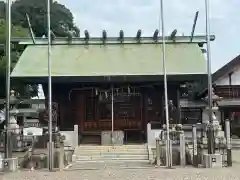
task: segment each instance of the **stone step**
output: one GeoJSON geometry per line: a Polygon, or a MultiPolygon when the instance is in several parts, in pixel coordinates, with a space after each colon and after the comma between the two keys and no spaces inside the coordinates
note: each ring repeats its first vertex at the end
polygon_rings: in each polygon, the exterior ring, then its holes
{"type": "Polygon", "coordinates": [[[145,155],[149,153],[146,151],[142,152],[144,151],[127,152],[122,151],[116,152],[101,152],[97,151],[91,152],[83,151],[85,152],[75,152],[76,155],[145,155]]]}
{"type": "Polygon", "coordinates": [[[108,160],[109,161],[120,160],[124,161],[131,160],[147,160],[149,159],[148,154],[148,150],[146,146],[147,145],[131,145],[111,146],[100,146],[94,145],[96,146],[90,145],[80,145],[75,151],[73,158],[75,162],[78,161],[104,161],[108,160]]]}
{"type": "Polygon", "coordinates": [[[111,160],[146,160],[150,159],[148,157],[148,155],[139,156],[135,155],[135,156],[130,155],[120,156],[116,156],[118,155],[113,156],[107,155],[109,156],[76,156],[76,161],[85,161],[94,160],[98,161],[111,160]]]}
{"type": "Polygon", "coordinates": [[[240,147],[240,139],[232,139],[231,142],[232,148],[235,149],[239,149],[240,147]]]}
{"type": "Polygon", "coordinates": [[[82,162],[82,164],[89,163],[101,163],[110,164],[114,164],[129,163],[149,163],[149,162],[148,160],[144,160],[138,159],[140,160],[134,159],[123,160],[119,159],[120,160],[103,160],[97,161],[93,160],[85,161],[76,161],[75,163],[81,164],[82,162]]]}
{"type": "Polygon", "coordinates": [[[89,149],[83,148],[85,149],[79,148],[78,148],[74,151],[77,152],[87,152],[85,151],[90,152],[97,152],[95,151],[102,152],[123,152],[121,151],[128,152],[135,152],[139,151],[142,152],[146,152],[147,150],[147,148],[138,148],[134,149],[124,148],[118,148],[114,149],[110,148],[102,149],[89,149]]]}
{"type": "Polygon", "coordinates": [[[127,145],[117,146],[86,146],[81,145],[79,146],[78,147],[78,148],[83,149],[144,149],[148,147],[146,146],[141,146],[143,145],[139,146],[131,146],[127,145]]]}
{"type": "Polygon", "coordinates": [[[80,146],[76,149],[85,150],[99,150],[118,149],[123,150],[121,149],[133,150],[146,149],[147,147],[148,146],[139,145],[141,146],[131,145],[123,145],[121,146],[80,146]]]}
{"type": "Polygon", "coordinates": [[[79,147],[75,150],[75,154],[95,154],[112,153],[118,153],[116,154],[122,153],[127,154],[125,153],[136,154],[143,154],[148,153],[148,151],[146,147],[142,148],[133,148],[135,149],[131,148],[117,147],[118,148],[107,147],[101,148],[103,147],[92,147],[94,148],[90,147],[89,149],[85,147],[84,148],[80,147],[79,147]]]}
{"type": "Polygon", "coordinates": [[[91,160],[93,161],[78,161],[72,164],[70,168],[68,169],[73,170],[82,170],[91,169],[95,170],[102,169],[139,169],[148,168],[152,168],[152,165],[150,165],[148,160],[113,160],[97,161],[91,160]]]}
{"type": "Polygon", "coordinates": [[[115,145],[96,145],[92,144],[94,145],[90,144],[81,144],[80,147],[145,147],[148,145],[146,144],[129,144],[115,145]]]}
{"type": "Polygon", "coordinates": [[[127,157],[125,158],[110,158],[112,159],[107,158],[103,159],[105,158],[86,158],[80,157],[82,158],[75,159],[77,160],[73,162],[79,162],[79,161],[83,162],[94,161],[98,162],[101,161],[99,162],[103,161],[107,161],[111,160],[113,161],[120,160],[122,161],[133,160],[137,161],[135,160],[144,160],[149,161],[149,159],[147,158],[136,158],[138,159],[134,158],[136,159],[131,159],[127,157]]]}
{"type": "Polygon", "coordinates": [[[76,149],[75,152],[76,154],[87,153],[91,154],[92,153],[146,153],[149,151],[146,149],[133,149],[135,150],[131,149],[132,150],[128,149],[116,149],[112,150],[114,149],[102,150],[91,150],[83,149],[85,150],[80,149],[76,149]]]}
{"type": "Polygon", "coordinates": [[[105,158],[110,157],[108,158],[115,157],[148,157],[148,154],[91,154],[81,155],[75,154],[76,157],[101,157],[105,158]]]}
{"type": "Polygon", "coordinates": [[[76,154],[75,152],[75,155],[80,156],[117,156],[115,155],[120,156],[132,156],[130,155],[135,156],[139,156],[148,155],[148,153],[123,153],[119,152],[121,153],[92,153],[92,154],[90,153],[86,154],[88,153],[84,154],[76,154]]]}

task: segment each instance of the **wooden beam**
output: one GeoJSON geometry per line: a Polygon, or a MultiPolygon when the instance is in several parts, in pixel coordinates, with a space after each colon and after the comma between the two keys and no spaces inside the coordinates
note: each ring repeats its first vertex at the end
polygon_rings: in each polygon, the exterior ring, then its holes
{"type": "Polygon", "coordinates": [[[194,21],[191,34],[191,40],[190,38],[191,42],[194,36],[196,25],[199,13],[199,11],[197,11],[194,18],[194,21]]]}
{"type": "MultiPolygon", "coordinates": [[[[45,99],[18,99],[14,100],[12,100],[11,99],[10,104],[45,104],[45,99]]],[[[0,99],[0,104],[5,104],[6,100],[4,99],[0,99]]]]}
{"type": "MultiPolygon", "coordinates": [[[[191,36],[176,36],[174,40],[173,41],[170,37],[166,37],[166,42],[167,44],[178,43],[206,43],[206,37],[205,35],[201,35],[199,36],[194,36],[191,42],[191,36]]],[[[108,44],[139,44],[139,43],[136,39],[135,37],[126,37],[124,38],[124,42],[121,42],[118,37],[108,37],[105,42],[106,46],[108,44]]],[[[12,43],[16,43],[26,45],[34,45],[34,44],[31,38],[27,37],[23,38],[24,37],[14,37],[11,39],[12,43]]],[[[161,44],[162,42],[162,37],[158,37],[158,39],[154,41],[153,37],[141,37],[141,42],[140,44],[154,44],[158,43],[161,44]]],[[[69,42],[67,37],[63,37],[61,38],[57,38],[51,42],[54,45],[69,45],[69,42]]],[[[88,40],[87,44],[90,45],[99,45],[103,44],[102,39],[102,37],[93,37],[88,40]]],[[[77,37],[73,37],[71,43],[71,44],[76,45],[86,45],[86,39],[84,38],[77,37]]],[[[47,38],[35,38],[35,45],[47,45],[48,43],[47,38]]],[[[215,36],[211,35],[209,40],[214,41],[215,40],[215,36]]]]}
{"type": "Polygon", "coordinates": [[[10,114],[15,115],[21,115],[34,114],[38,114],[40,112],[44,110],[45,109],[41,109],[29,108],[23,108],[21,109],[14,109],[10,111],[10,114]]]}

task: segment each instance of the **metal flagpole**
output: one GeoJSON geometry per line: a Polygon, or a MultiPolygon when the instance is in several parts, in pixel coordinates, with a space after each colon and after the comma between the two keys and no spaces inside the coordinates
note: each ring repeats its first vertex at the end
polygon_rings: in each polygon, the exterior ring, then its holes
{"type": "Polygon", "coordinates": [[[114,129],[114,90],[112,85],[111,90],[111,119],[112,127],[111,132],[112,136],[111,134],[112,138],[111,141],[112,139],[112,144],[114,144],[114,139],[113,135],[114,129]]]}
{"type": "Polygon", "coordinates": [[[214,140],[213,121],[212,106],[212,82],[211,65],[211,59],[210,42],[210,31],[209,14],[209,1],[207,0],[205,0],[205,4],[206,22],[206,32],[207,50],[207,62],[208,80],[208,97],[209,115],[209,121],[208,138],[208,152],[209,154],[213,154],[215,153],[214,140]]]}
{"type": "Polygon", "coordinates": [[[6,103],[5,118],[6,124],[5,143],[5,158],[11,158],[8,156],[12,153],[9,152],[11,151],[10,147],[9,136],[9,132],[8,127],[9,129],[10,110],[10,79],[11,61],[11,0],[7,0],[6,5],[6,45],[5,49],[6,57],[6,79],[6,103]]]}
{"type": "Polygon", "coordinates": [[[160,0],[160,4],[161,18],[162,35],[162,57],[163,63],[162,61],[163,66],[164,76],[164,88],[165,106],[165,110],[166,124],[167,134],[166,151],[166,165],[167,167],[171,167],[170,149],[170,145],[169,128],[169,117],[168,102],[168,98],[167,81],[166,58],[166,53],[165,38],[165,34],[164,19],[164,15],[163,0],[160,0]]]}
{"type": "Polygon", "coordinates": [[[48,161],[49,167],[49,171],[52,171],[53,169],[53,150],[52,133],[52,83],[51,70],[52,66],[51,57],[51,23],[50,12],[51,0],[47,0],[47,20],[48,42],[48,99],[48,108],[49,122],[48,126],[49,132],[49,156],[48,161]]]}

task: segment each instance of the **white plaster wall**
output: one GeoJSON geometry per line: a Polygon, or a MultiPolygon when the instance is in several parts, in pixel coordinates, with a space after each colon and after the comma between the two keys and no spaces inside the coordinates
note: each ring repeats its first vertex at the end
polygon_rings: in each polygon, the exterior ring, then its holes
{"type": "MultiPolygon", "coordinates": [[[[202,123],[207,124],[208,124],[209,120],[209,113],[208,109],[204,109],[202,113],[202,123]]],[[[214,114],[215,112],[216,118],[218,121],[221,119],[221,112],[219,110],[215,110],[213,109],[214,114]]]]}
{"type": "Polygon", "coordinates": [[[74,131],[60,131],[60,134],[64,136],[65,136],[64,145],[66,147],[70,147],[74,149],[78,146],[78,125],[74,125],[74,131]]]}
{"type": "MultiPolygon", "coordinates": [[[[232,85],[240,85],[240,66],[239,66],[237,67],[236,67],[231,77],[232,83],[232,85]]],[[[226,74],[226,75],[220,78],[216,81],[214,83],[217,85],[230,85],[229,78],[228,74],[226,74]]]]}
{"type": "Polygon", "coordinates": [[[147,125],[147,138],[148,148],[156,147],[156,136],[161,134],[162,130],[160,129],[156,129],[152,130],[151,128],[151,124],[149,122],[147,125]]]}
{"type": "Polygon", "coordinates": [[[60,134],[64,136],[65,136],[64,145],[65,146],[72,146],[70,147],[75,148],[76,144],[75,146],[75,132],[73,131],[60,131],[60,134]]]}

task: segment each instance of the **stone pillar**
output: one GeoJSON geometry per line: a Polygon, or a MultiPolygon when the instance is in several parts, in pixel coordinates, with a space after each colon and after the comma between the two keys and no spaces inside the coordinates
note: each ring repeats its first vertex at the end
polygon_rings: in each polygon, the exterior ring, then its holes
{"type": "Polygon", "coordinates": [[[156,138],[156,165],[159,167],[161,164],[160,151],[160,139],[158,138],[156,138]]]}
{"type": "Polygon", "coordinates": [[[64,169],[64,139],[65,137],[60,135],[59,133],[57,140],[57,155],[58,163],[58,167],[60,170],[64,169]]]}
{"type": "Polygon", "coordinates": [[[229,120],[226,120],[225,123],[225,132],[227,148],[227,163],[230,168],[232,165],[232,157],[231,142],[231,137],[230,128],[230,124],[229,120]]]}
{"type": "Polygon", "coordinates": [[[151,123],[148,123],[147,126],[147,139],[148,147],[150,145],[151,141],[151,123]]]}
{"type": "Polygon", "coordinates": [[[180,134],[180,164],[183,168],[186,164],[186,156],[185,141],[185,137],[183,132],[181,133],[180,134]]]}
{"type": "Polygon", "coordinates": [[[47,144],[48,154],[48,164],[47,168],[48,166],[48,170],[50,166],[54,168],[54,162],[55,152],[54,147],[54,143],[53,141],[50,145],[49,141],[47,144]],[[51,145],[52,152],[51,156],[50,153],[49,149],[51,145]],[[52,159],[49,159],[50,158],[52,159]]]}
{"type": "Polygon", "coordinates": [[[172,162],[172,140],[170,139],[168,140],[166,140],[165,143],[165,147],[166,151],[165,149],[166,157],[165,155],[166,159],[166,167],[168,168],[172,168],[173,163],[172,162]],[[168,147],[167,145],[168,142],[168,147]]]}
{"type": "Polygon", "coordinates": [[[74,131],[75,137],[75,141],[74,145],[75,143],[74,147],[75,145],[74,149],[78,146],[79,138],[78,140],[79,137],[78,132],[79,134],[78,129],[78,125],[74,125],[74,131]]]}
{"type": "Polygon", "coordinates": [[[196,166],[198,165],[198,159],[197,144],[197,134],[196,125],[193,125],[192,128],[192,135],[193,149],[193,165],[196,166]]]}

